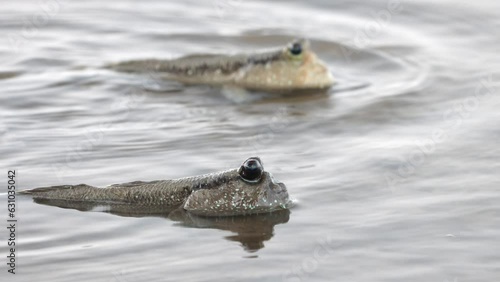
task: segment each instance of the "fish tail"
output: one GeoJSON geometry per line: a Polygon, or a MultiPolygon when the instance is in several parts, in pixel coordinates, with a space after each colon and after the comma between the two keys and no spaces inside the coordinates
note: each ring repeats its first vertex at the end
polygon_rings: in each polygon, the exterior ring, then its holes
{"type": "Polygon", "coordinates": [[[158,60],[151,59],[149,60],[135,60],[122,62],[105,66],[108,68],[119,72],[140,73],[152,71],[160,71],[166,63],[158,60]]]}
{"type": "Polygon", "coordinates": [[[33,198],[54,199],[79,200],[83,200],[88,193],[98,188],[96,188],[85,184],[81,184],[77,185],[63,185],[57,186],[43,187],[25,190],[18,192],[19,194],[24,195],[29,195],[33,196],[33,198]]]}

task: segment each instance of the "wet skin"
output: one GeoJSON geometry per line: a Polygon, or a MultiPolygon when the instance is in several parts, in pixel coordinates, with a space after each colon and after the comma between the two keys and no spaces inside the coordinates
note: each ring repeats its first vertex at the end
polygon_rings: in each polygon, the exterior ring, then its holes
{"type": "Polygon", "coordinates": [[[286,187],[283,183],[277,182],[270,173],[265,171],[259,158],[255,157],[246,160],[239,168],[210,174],[171,180],[164,180],[148,182],[136,182],[112,185],[105,188],[93,187],[85,184],[45,187],[22,191],[21,194],[31,195],[35,201],[42,202],[46,201],[59,202],[58,206],[71,205],[75,202],[92,206],[115,206],[115,210],[122,206],[131,205],[142,207],[146,210],[164,210],[169,208],[174,209],[181,207],[186,211],[193,214],[204,216],[230,216],[263,213],[286,209],[291,205],[286,187]]]}
{"type": "Polygon", "coordinates": [[[187,84],[202,84],[215,86],[234,87],[257,91],[284,93],[297,91],[324,90],[330,88],[335,82],[325,63],[321,61],[311,49],[308,40],[300,39],[290,43],[285,47],[276,50],[252,54],[218,55],[220,54],[200,55],[192,55],[171,60],[153,60],[131,61],[110,65],[109,68],[124,72],[149,72],[153,75],[162,75],[166,78],[187,84]]]}

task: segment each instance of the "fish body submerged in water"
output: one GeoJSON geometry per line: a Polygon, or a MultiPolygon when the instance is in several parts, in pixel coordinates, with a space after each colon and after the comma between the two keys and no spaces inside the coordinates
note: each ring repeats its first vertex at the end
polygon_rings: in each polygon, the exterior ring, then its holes
{"type": "Polygon", "coordinates": [[[301,39],[293,42],[281,49],[277,50],[253,54],[219,55],[193,55],[171,60],[153,60],[131,61],[115,64],[110,66],[113,70],[128,72],[153,72],[157,74],[165,74],[165,78],[188,84],[202,84],[216,86],[225,86],[242,88],[255,91],[274,92],[282,93],[298,91],[323,90],[330,88],[334,83],[334,79],[326,66],[310,48],[308,40],[301,39]]]}
{"type": "Polygon", "coordinates": [[[165,180],[149,182],[136,182],[112,185],[105,188],[98,188],[83,184],[78,185],[45,187],[22,191],[21,194],[29,194],[36,200],[50,200],[74,202],[86,202],[94,204],[111,205],[131,205],[148,209],[159,207],[167,208],[179,206],[191,213],[203,216],[230,216],[270,212],[278,210],[287,209],[291,203],[286,187],[283,183],[277,182],[269,172],[264,171],[261,160],[257,156],[246,160],[239,168],[215,173],[172,180],[165,180]]]}

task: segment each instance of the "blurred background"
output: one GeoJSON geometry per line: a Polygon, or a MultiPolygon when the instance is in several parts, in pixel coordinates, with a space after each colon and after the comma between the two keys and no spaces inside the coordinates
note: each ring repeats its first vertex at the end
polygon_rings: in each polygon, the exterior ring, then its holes
{"type": "MultiPolygon", "coordinates": [[[[234,0],[195,1],[72,1],[68,0],[0,1],[0,150],[2,170],[17,169],[19,190],[42,186],[84,183],[97,186],[139,180],[169,179],[235,168],[249,156],[261,156],[266,169],[286,185],[296,204],[290,213],[241,219],[212,220],[169,216],[137,218],[98,212],[83,212],[39,205],[28,199],[19,199],[19,247],[18,274],[12,278],[5,270],[0,275],[19,281],[254,281],[494,281],[500,272],[500,208],[499,89],[500,3],[496,1],[256,1],[234,0]],[[238,53],[280,48],[296,37],[307,37],[318,57],[325,61],[338,82],[328,93],[246,100],[233,99],[211,87],[187,87],[145,75],[117,73],[103,68],[106,64],[134,59],[168,59],[195,53],[238,53]]],[[[2,241],[7,240],[7,232],[0,232],[2,241]]],[[[5,244],[1,244],[1,254],[8,252],[5,244]]]]}

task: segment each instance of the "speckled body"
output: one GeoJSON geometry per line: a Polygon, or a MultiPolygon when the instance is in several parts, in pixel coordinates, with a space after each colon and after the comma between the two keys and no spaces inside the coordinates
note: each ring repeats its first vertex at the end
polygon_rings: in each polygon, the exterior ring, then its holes
{"type": "Polygon", "coordinates": [[[215,54],[209,55],[193,55],[171,60],[154,60],[132,61],[112,65],[111,68],[119,71],[130,72],[151,72],[162,75],[166,78],[178,81],[187,84],[204,84],[216,86],[230,86],[259,91],[278,92],[285,92],[299,90],[327,89],[334,84],[334,79],[326,66],[310,49],[308,40],[299,40],[291,43],[300,46],[300,54],[292,54],[289,46],[278,50],[251,54],[219,55],[215,54]]]}
{"type": "Polygon", "coordinates": [[[149,182],[136,182],[112,185],[105,188],[98,188],[83,184],[47,187],[23,191],[22,194],[30,194],[34,199],[41,200],[45,199],[50,200],[77,201],[107,204],[132,204],[138,206],[155,206],[170,207],[181,206],[186,210],[198,215],[209,216],[225,216],[260,213],[287,208],[290,203],[285,185],[275,181],[270,173],[264,172],[258,183],[249,183],[243,180],[238,173],[238,168],[220,172],[192,177],[170,180],[164,180],[149,182]]]}

